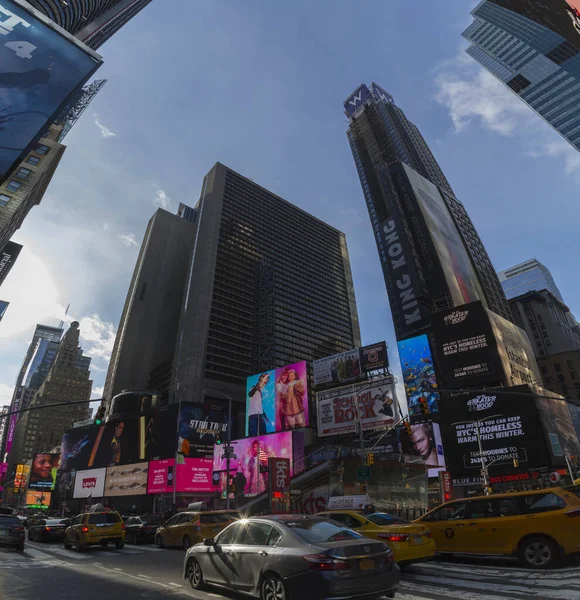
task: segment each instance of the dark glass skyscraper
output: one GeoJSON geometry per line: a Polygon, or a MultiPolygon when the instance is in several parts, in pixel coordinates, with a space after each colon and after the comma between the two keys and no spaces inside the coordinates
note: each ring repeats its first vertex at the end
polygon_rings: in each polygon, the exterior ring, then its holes
{"type": "Polygon", "coordinates": [[[30,0],[31,4],[38,10],[93,49],[97,49],[146,6],[152,1],[150,0],[81,0],[70,0],[66,1],[58,0],[30,0]]]}
{"type": "Polygon", "coordinates": [[[518,96],[564,137],[575,148],[580,149],[580,0],[483,0],[472,12],[474,21],[462,34],[471,43],[466,52],[518,96]]]}
{"type": "Polygon", "coordinates": [[[391,95],[374,83],[369,87],[363,84],[343,104],[350,122],[347,134],[367,204],[382,264],[398,339],[412,335],[429,327],[431,313],[481,299],[486,307],[511,321],[509,306],[488,255],[463,205],[456,197],[449,183],[418,129],[395,103],[391,95]]]}
{"type": "Polygon", "coordinates": [[[176,351],[173,400],[202,402],[226,394],[241,402],[244,398],[246,378],[256,372],[305,360],[309,361],[360,346],[360,333],[349,258],[344,234],[250,180],[217,162],[204,179],[200,199],[197,205],[196,236],[188,272],[176,351]]]}

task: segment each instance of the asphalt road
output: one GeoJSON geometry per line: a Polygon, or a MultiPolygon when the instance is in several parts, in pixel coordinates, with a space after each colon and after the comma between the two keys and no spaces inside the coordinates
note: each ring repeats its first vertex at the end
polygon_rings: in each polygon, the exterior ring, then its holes
{"type": "MultiPolygon", "coordinates": [[[[93,547],[80,554],[72,550],[66,550],[59,544],[43,544],[28,542],[24,554],[8,549],[0,549],[0,600],[180,600],[184,598],[211,600],[241,600],[244,596],[222,592],[216,589],[205,592],[193,592],[182,578],[183,551],[178,549],[158,549],[152,545],[134,546],[129,544],[122,549],[93,547]]],[[[543,572],[521,569],[515,562],[457,559],[412,566],[404,571],[398,600],[514,600],[534,598],[538,600],[580,600],[580,567],[577,562],[563,568],[543,572]]],[[[310,600],[306,591],[302,600],[310,600]]]]}

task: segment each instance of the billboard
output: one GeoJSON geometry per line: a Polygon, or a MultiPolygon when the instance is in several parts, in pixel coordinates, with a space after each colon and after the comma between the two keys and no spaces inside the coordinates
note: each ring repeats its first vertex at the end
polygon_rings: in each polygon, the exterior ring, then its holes
{"type": "Polygon", "coordinates": [[[69,98],[100,66],[100,57],[71,38],[66,38],[54,28],[49,20],[36,17],[11,0],[0,0],[0,34],[2,41],[0,45],[0,119],[2,123],[2,140],[0,146],[0,181],[4,178],[24,157],[45,130],[53,117],[65,106],[69,98]]]}
{"type": "Polygon", "coordinates": [[[22,245],[9,241],[0,252],[0,285],[2,284],[13,266],[22,248],[22,245]]]}
{"type": "Polygon", "coordinates": [[[287,514],[291,512],[291,493],[290,488],[291,484],[290,469],[290,459],[270,457],[268,460],[268,468],[270,511],[271,514],[287,514]]]}
{"type": "Polygon", "coordinates": [[[574,0],[489,0],[494,4],[520,14],[525,17],[555,32],[580,49],[580,1],[574,0]]]}
{"type": "Polygon", "coordinates": [[[484,297],[479,280],[454,220],[438,188],[407,165],[403,164],[404,170],[418,205],[445,279],[452,301],[455,306],[478,300],[484,297]]]}
{"type": "MultiPolygon", "coordinates": [[[[241,474],[245,480],[244,495],[253,496],[266,492],[268,488],[268,460],[271,457],[286,458],[290,459],[290,476],[303,471],[304,457],[304,432],[292,432],[288,431],[269,435],[246,438],[234,441],[233,445],[236,458],[230,461],[230,474],[241,474]]],[[[213,471],[225,471],[227,464],[223,446],[216,446],[214,450],[213,471]]]]}
{"type": "Polygon", "coordinates": [[[106,468],[97,468],[99,469],[94,469],[79,471],[76,473],[73,496],[75,499],[80,498],[102,498],[104,495],[104,489],[106,474],[106,468]]]}
{"type": "Polygon", "coordinates": [[[481,460],[474,421],[480,421],[480,433],[484,456],[487,462],[492,462],[490,474],[512,469],[514,459],[518,460],[520,468],[527,469],[550,465],[550,457],[534,399],[530,394],[529,386],[523,386],[519,395],[513,388],[508,392],[494,391],[483,394],[479,392],[455,395],[445,399],[441,406],[442,427],[448,469],[454,477],[480,475],[481,460]]]}
{"type": "Polygon", "coordinates": [[[380,369],[384,369],[388,367],[387,343],[385,341],[351,350],[315,360],[313,366],[314,384],[328,386],[333,385],[338,386],[363,379],[367,373],[380,369]]]}
{"type": "Polygon", "coordinates": [[[145,462],[122,466],[107,467],[104,488],[104,497],[135,495],[147,494],[148,463],[145,462]]]}
{"type": "Polygon", "coordinates": [[[38,453],[33,457],[28,486],[29,489],[35,489],[54,490],[55,486],[57,472],[60,460],[60,454],[38,453]]]}
{"type": "Polygon", "coordinates": [[[392,425],[399,420],[399,413],[393,377],[386,377],[377,380],[355,384],[351,386],[319,392],[316,395],[317,402],[318,432],[319,437],[357,433],[359,420],[364,431],[381,429],[392,425]]]}
{"type": "Polygon", "coordinates": [[[0,492],[2,492],[4,488],[4,484],[5,484],[8,467],[8,463],[4,462],[0,462],[0,492]]]}
{"type": "Polygon", "coordinates": [[[361,84],[351,95],[344,103],[344,107],[347,115],[352,116],[364,103],[371,95],[369,89],[365,84],[361,84]]]}
{"type": "Polygon", "coordinates": [[[10,303],[6,301],[0,300],[0,321],[1,321],[6,312],[7,309],[10,303]]]}
{"type": "Polygon", "coordinates": [[[87,468],[96,437],[100,427],[93,426],[91,427],[76,428],[68,431],[64,434],[61,443],[61,470],[68,471],[87,468]]]}
{"type": "Polygon", "coordinates": [[[26,493],[25,503],[28,508],[47,509],[50,507],[51,497],[51,492],[47,491],[39,490],[28,490],[26,493]]]}
{"type": "Polygon", "coordinates": [[[246,410],[247,419],[245,433],[249,436],[271,433],[309,426],[309,409],[306,361],[282,367],[247,377],[246,410]]]}
{"type": "Polygon", "coordinates": [[[16,467],[14,485],[15,490],[21,490],[27,487],[27,484],[30,471],[30,465],[18,464],[16,467]]]}
{"type": "MultiPolygon", "coordinates": [[[[182,405],[179,417],[178,452],[187,458],[211,458],[213,454],[213,448],[216,442],[216,436],[221,433],[226,440],[228,427],[227,418],[228,407],[207,405],[182,405]]],[[[233,431],[233,422],[230,426],[233,431]]]]}
{"type": "Polygon", "coordinates": [[[409,416],[413,419],[422,416],[419,405],[421,398],[426,398],[431,415],[437,415],[439,411],[439,398],[438,387],[428,338],[426,333],[412,338],[398,342],[398,348],[407,400],[409,416]]]}
{"type": "Polygon", "coordinates": [[[22,387],[19,387],[15,395],[9,412],[12,412],[9,422],[6,438],[5,450],[4,450],[6,454],[10,454],[13,442],[14,437],[15,429],[19,416],[17,412],[19,410],[22,393],[22,387]]]}
{"type": "Polygon", "coordinates": [[[548,442],[548,447],[551,455],[552,465],[566,465],[566,461],[565,456],[580,456],[580,446],[577,433],[575,428],[570,409],[573,405],[562,399],[544,397],[549,393],[539,387],[542,397],[537,396],[535,401],[540,417],[541,424],[548,442]]]}
{"type": "Polygon", "coordinates": [[[165,460],[151,461],[149,464],[147,491],[150,494],[172,492],[175,484],[175,459],[167,459],[165,460]]]}
{"type": "MultiPolygon", "coordinates": [[[[218,486],[213,485],[212,478],[214,459],[192,459],[186,458],[183,463],[175,464],[175,459],[170,459],[150,462],[147,484],[147,493],[152,494],[173,492],[173,486],[176,485],[176,492],[184,492],[209,493],[218,491],[218,486]]],[[[223,445],[218,447],[223,449],[223,445]]]]}

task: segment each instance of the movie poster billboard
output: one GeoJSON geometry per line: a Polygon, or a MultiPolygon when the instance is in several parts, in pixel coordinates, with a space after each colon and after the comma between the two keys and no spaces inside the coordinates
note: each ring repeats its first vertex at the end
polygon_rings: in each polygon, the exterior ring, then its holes
{"type": "Polygon", "coordinates": [[[99,469],[94,469],[79,471],[76,473],[73,496],[75,499],[82,498],[102,498],[104,495],[104,489],[106,474],[106,468],[97,468],[99,469]]]}
{"type": "Polygon", "coordinates": [[[580,445],[569,407],[571,405],[562,398],[549,398],[550,393],[538,387],[538,396],[534,399],[539,413],[541,424],[547,440],[552,460],[552,465],[559,465],[566,466],[566,456],[580,456],[580,445]]]}
{"type": "Polygon", "coordinates": [[[121,466],[107,467],[106,472],[104,491],[104,497],[135,495],[142,495],[147,493],[148,466],[148,462],[144,462],[121,466]]]}
{"type": "Polygon", "coordinates": [[[438,471],[442,470],[445,466],[445,457],[439,424],[431,421],[411,425],[411,435],[409,435],[404,427],[398,427],[397,430],[402,454],[405,455],[405,461],[423,464],[429,467],[428,472],[429,477],[437,476],[438,471]]]}
{"type": "Polygon", "coordinates": [[[51,498],[51,491],[35,490],[27,490],[25,499],[25,503],[28,508],[34,508],[43,510],[47,510],[50,506],[51,498]]]}
{"type": "Polygon", "coordinates": [[[522,386],[520,395],[517,388],[504,393],[498,390],[485,393],[477,392],[466,394],[457,394],[445,399],[441,406],[441,420],[447,466],[454,477],[480,475],[481,463],[475,421],[480,421],[479,428],[484,458],[492,464],[490,473],[495,474],[512,470],[514,458],[518,461],[520,468],[526,469],[543,467],[551,464],[548,448],[534,400],[527,386],[522,386]]]}
{"type": "Polygon", "coordinates": [[[60,454],[40,453],[36,453],[33,458],[28,485],[28,489],[35,489],[54,490],[55,486],[57,471],[59,467],[60,458],[60,454]]]}
{"type": "Polygon", "coordinates": [[[235,414],[233,414],[232,423],[228,425],[228,408],[223,406],[184,404],[181,408],[179,417],[178,452],[188,458],[213,458],[213,450],[217,436],[221,435],[223,440],[227,439],[229,426],[234,432],[235,414]]]}
{"type": "Polygon", "coordinates": [[[411,419],[417,419],[423,417],[419,405],[422,398],[426,398],[431,416],[437,415],[439,411],[439,399],[438,386],[429,341],[426,333],[412,338],[398,342],[398,348],[408,406],[408,412],[411,419]]]}
{"type": "Polygon", "coordinates": [[[247,378],[246,407],[246,436],[252,436],[289,430],[309,426],[309,406],[306,361],[298,363],[253,375],[247,378]]]}
{"type": "Polygon", "coordinates": [[[317,403],[318,433],[319,437],[350,434],[357,432],[360,421],[363,431],[368,431],[386,428],[391,426],[399,420],[399,413],[393,377],[386,377],[381,379],[355,384],[341,388],[323,391],[316,394],[317,403]]]}
{"type": "Polygon", "coordinates": [[[101,64],[100,56],[72,39],[65,37],[52,26],[50,20],[37,17],[12,0],[0,0],[0,34],[2,41],[0,45],[0,110],[2,125],[2,141],[0,145],[0,182],[21,161],[52,120],[66,104],[70,96],[85,83],[101,64]]]}
{"type": "Polygon", "coordinates": [[[484,297],[479,280],[455,222],[444,200],[436,186],[403,163],[404,170],[413,191],[444,275],[450,295],[455,306],[478,300],[484,297]]]}
{"type": "MultiPolygon", "coordinates": [[[[244,496],[254,496],[266,492],[268,488],[268,458],[273,457],[286,458],[290,459],[290,473],[291,477],[303,470],[304,460],[304,433],[287,431],[269,435],[246,438],[234,441],[233,446],[236,458],[230,460],[230,475],[241,474],[245,480],[244,489],[244,496]]],[[[223,446],[216,446],[214,452],[213,471],[226,471],[227,465],[223,446]]]]}
{"type": "Polygon", "coordinates": [[[545,27],[558,34],[580,49],[580,0],[490,0],[495,4],[519,14],[545,27]]]}

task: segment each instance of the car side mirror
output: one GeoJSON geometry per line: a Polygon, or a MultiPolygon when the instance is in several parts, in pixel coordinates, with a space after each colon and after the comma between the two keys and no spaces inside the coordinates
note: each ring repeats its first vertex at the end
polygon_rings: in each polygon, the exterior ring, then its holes
{"type": "Polygon", "coordinates": [[[214,546],[216,545],[215,540],[214,538],[207,538],[203,540],[203,545],[206,546],[214,546]]]}

